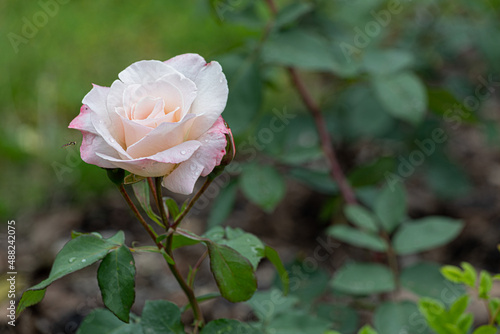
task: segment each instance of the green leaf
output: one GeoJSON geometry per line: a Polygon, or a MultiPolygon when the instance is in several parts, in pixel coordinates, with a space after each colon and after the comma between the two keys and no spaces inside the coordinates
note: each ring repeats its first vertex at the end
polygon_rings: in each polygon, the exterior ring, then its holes
{"type": "Polygon", "coordinates": [[[373,75],[384,75],[393,73],[408,68],[413,65],[415,60],[412,54],[404,50],[392,49],[385,49],[383,50],[369,50],[364,54],[363,61],[363,65],[366,70],[373,75]]]}
{"type": "Polygon", "coordinates": [[[268,322],[280,314],[289,312],[299,303],[300,299],[296,296],[286,296],[279,289],[273,288],[267,291],[259,291],[254,294],[251,299],[246,302],[252,309],[256,317],[262,322],[268,322]]]}
{"type": "Polygon", "coordinates": [[[403,269],[400,277],[401,285],[410,291],[422,297],[428,297],[441,300],[447,304],[454,302],[459,297],[465,293],[463,285],[449,282],[441,276],[440,265],[432,262],[420,262],[403,269]]]}
{"type": "MultiPolygon", "coordinates": [[[[111,241],[114,237],[107,239],[103,239],[91,234],[87,235],[83,235],[71,240],[65,244],[61,251],[57,255],[48,278],[27,290],[39,290],[44,289],[54,281],[66,275],[89,266],[105,257],[111,249],[117,248],[119,245],[111,241]]],[[[40,301],[39,297],[44,297],[39,294],[33,294],[31,291],[28,296],[23,298],[30,303],[24,303],[19,305],[24,307],[33,305],[40,301]]],[[[18,306],[17,313],[19,314],[25,309],[18,306]]]]}
{"type": "Polygon", "coordinates": [[[463,282],[467,285],[473,288],[476,286],[477,272],[473,266],[466,262],[461,262],[461,265],[464,271],[463,272],[463,282]]]}
{"type": "Polygon", "coordinates": [[[207,242],[210,261],[210,267],[222,296],[226,299],[232,302],[239,302],[247,300],[253,295],[257,288],[257,283],[253,272],[253,268],[250,262],[238,252],[229,247],[211,242],[207,242]]]}
{"type": "Polygon", "coordinates": [[[99,267],[97,277],[102,296],[103,301],[106,307],[111,311],[121,320],[125,322],[129,322],[129,317],[130,309],[135,299],[135,271],[134,259],[129,249],[124,245],[119,248],[111,252],[104,258],[99,267]]]}
{"type": "Polygon", "coordinates": [[[388,113],[397,118],[414,124],[418,124],[424,118],[427,107],[427,98],[425,86],[417,76],[410,72],[399,72],[399,73],[386,76],[377,76],[373,78],[372,82],[376,95],[386,109],[388,113]]]}
{"type": "MultiPolygon", "coordinates": [[[[290,277],[290,282],[293,282],[291,294],[297,297],[301,300],[302,305],[312,304],[317,299],[324,295],[325,291],[327,291],[331,275],[323,269],[319,267],[316,268],[312,267],[309,261],[302,261],[296,260],[290,263],[287,263],[286,268],[290,277]]],[[[325,246],[327,252],[333,250],[327,248],[330,246],[322,241],[320,243],[325,246]]],[[[329,255],[323,253],[322,258],[329,255]]]]}
{"type": "Polygon", "coordinates": [[[448,280],[455,283],[462,283],[464,282],[463,273],[462,269],[459,268],[455,266],[450,265],[446,265],[441,268],[441,274],[448,280]]]}
{"type": "Polygon", "coordinates": [[[429,326],[439,334],[443,333],[449,333],[449,331],[445,326],[447,314],[443,304],[440,302],[430,298],[421,298],[418,303],[418,307],[421,313],[425,318],[429,326]]]}
{"type": "Polygon", "coordinates": [[[315,7],[309,3],[297,2],[299,3],[292,3],[282,8],[278,13],[275,20],[274,25],[275,28],[280,28],[292,24],[300,18],[311,11],[315,7]]]}
{"type": "Polygon", "coordinates": [[[329,227],[326,233],[342,241],[355,246],[381,252],[387,251],[387,245],[383,239],[377,235],[368,233],[351,227],[346,225],[337,225],[329,227]]]}
{"type": "Polygon", "coordinates": [[[454,302],[451,306],[448,312],[448,318],[450,323],[452,323],[456,324],[465,312],[468,306],[469,302],[469,296],[467,295],[463,295],[454,302]]]}
{"type": "Polygon", "coordinates": [[[370,232],[378,232],[379,228],[378,227],[377,219],[370,211],[359,205],[347,205],[344,210],[344,212],[348,220],[360,228],[370,232]]]}
{"type": "Polygon", "coordinates": [[[141,207],[148,216],[151,219],[155,222],[160,226],[164,228],[165,227],[160,218],[153,210],[151,206],[150,199],[150,191],[149,187],[148,182],[144,181],[142,182],[134,183],[132,186],[135,196],[141,207]]]}
{"type": "Polygon", "coordinates": [[[181,314],[179,308],[174,304],[168,301],[162,300],[156,300],[152,301],[146,301],[142,314],[141,325],[145,334],[184,334],[184,327],[181,321],[181,314]]]}
{"type": "Polygon", "coordinates": [[[358,334],[379,334],[369,325],[364,325],[358,332],[358,334]]]}
{"type": "Polygon", "coordinates": [[[387,172],[392,172],[395,168],[396,165],[394,157],[380,157],[379,159],[366,165],[359,166],[354,169],[348,174],[348,178],[352,186],[356,188],[360,187],[371,186],[379,183],[380,181],[385,180],[385,176],[387,172]]]}
{"type": "Polygon", "coordinates": [[[146,179],[146,177],[141,176],[133,174],[129,174],[124,178],[124,182],[122,182],[126,185],[133,184],[141,181],[146,179]]]}
{"type": "Polygon", "coordinates": [[[263,166],[255,164],[251,164],[244,167],[244,168],[239,180],[240,187],[249,200],[258,205],[266,212],[272,212],[285,195],[286,186],[282,175],[271,166],[263,166]]]}
{"type": "Polygon", "coordinates": [[[488,303],[488,307],[491,314],[494,315],[496,314],[495,321],[498,324],[500,324],[500,314],[499,310],[500,306],[500,298],[491,298],[488,303]]]}
{"type": "Polygon", "coordinates": [[[227,227],[224,229],[217,227],[207,231],[206,236],[213,241],[220,245],[225,245],[237,251],[241,255],[248,259],[255,270],[263,256],[264,258],[265,247],[261,240],[254,235],[246,232],[239,228],[235,228],[227,227]]]}
{"type": "Polygon", "coordinates": [[[305,184],[309,187],[315,190],[328,195],[335,194],[338,192],[338,188],[336,184],[332,179],[330,175],[327,171],[320,171],[303,168],[295,168],[289,171],[289,175],[300,181],[305,184]]]}
{"type": "Polygon", "coordinates": [[[466,313],[468,314],[463,314],[457,322],[456,326],[461,332],[462,333],[468,333],[470,328],[472,327],[474,320],[474,318],[472,314],[466,313]]]}
{"type": "Polygon", "coordinates": [[[231,93],[229,94],[227,104],[225,110],[224,119],[230,124],[233,134],[237,135],[247,130],[250,123],[255,119],[257,114],[261,107],[263,98],[263,86],[259,64],[252,56],[246,58],[241,55],[235,54],[229,54],[219,59],[226,75],[231,93]]]}
{"type": "Polygon", "coordinates": [[[283,286],[283,295],[287,295],[289,291],[289,275],[282,262],[276,250],[271,247],[266,245],[265,248],[264,252],[264,256],[273,264],[277,271],[280,279],[283,286]]]}
{"type": "Polygon", "coordinates": [[[495,334],[497,333],[497,329],[495,326],[487,325],[483,325],[475,330],[473,333],[474,334],[495,334]]]}
{"type": "Polygon", "coordinates": [[[376,310],[374,314],[374,325],[379,333],[390,334],[400,334],[403,328],[405,333],[415,333],[428,334],[430,333],[429,328],[418,321],[419,317],[419,313],[417,305],[415,303],[408,301],[404,301],[402,302],[386,302],[381,304],[376,310]]]}
{"type": "Polygon", "coordinates": [[[342,305],[328,304],[319,304],[316,312],[319,317],[332,322],[331,327],[341,333],[347,334],[354,333],[358,327],[359,323],[359,316],[357,312],[353,309],[347,306],[342,305]]]}
{"type": "Polygon", "coordinates": [[[489,299],[489,294],[492,288],[493,282],[492,276],[487,272],[483,270],[480,273],[480,277],[478,293],[479,293],[479,298],[485,299],[489,299]]]}
{"type": "Polygon", "coordinates": [[[172,244],[172,248],[173,250],[186,246],[194,245],[200,243],[202,239],[189,235],[191,234],[180,234],[176,233],[173,237],[172,244]]]}
{"type": "Polygon", "coordinates": [[[395,288],[395,283],[391,271],[385,265],[370,263],[352,263],[345,265],[337,271],[331,283],[333,288],[342,292],[354,295],[365,295],[393,291],[395,288]]]}
{"type": "Polygon", "coordinates": [[[270,36],[264,44],[262,50],[262,57],[264,62],[287,66],[291,66],[307,70],[320,71],[328,71],[335,72],[340,68],[340,64],[337,62],[332,53],[328,41],[315,33],[300,29],[293,29],[283,32],[277,33],[270,36]]]}
{"type": "Polygon", "coordinates": [[[431,216],[425,218],[405,223],[396,233],[393,240],[393,245],[396,252],[401,255],[416,253],[432,249],[444,245],[458,236],[462,229],[464,224],[460,221],[446,217],[431,216]]]}
{"type": "Polygon", "coordinates": [[[208,228],[212,228],[216,226],[221,225],[227,219],[233,208],[236,200],[237,192],[237,182],[232,182],[225,187],[221,189],[219,194],[215,200],[211,208],[207,223],[208,228]]]}
{"type": "Polygon", "coordinates": [[[220,244],[225,245],[235,250],[249,260],[255,271],[259,263],[265,253],[265,247],[261,240],[254,235],[249,233],[247,233],[240,229],[234,229],[230,227],[226,227],[226,235],[227,239],[222,241],[217,242],[220,244]],[[235,232],[239,232],[238,234],[234,234],[235,232]]]}
{"type": "Polygon", "coordinates": [[[390,233],[406,218],[406,192],[404,188],[401,184],[398,183],[392,186],[388,185],[382,189],[374,204],[374,212],[378,217],[384,229],[390,233]]]}
{"type": "Polygon", "coordinates": [[[258,334],[262,333],[258,330],[245,323],[243,323],[233,319],[217,319],[210,322],[205,326],[201,332],[201,334],[231,334],[235,333],[248,334],[258,334]]]}
{"type": "Polygon", "coordinates": [[[330,321],[315,317],[302,311],[291,310],[288,312],[279,314],[273,319],[270,322],[265,328],[267,333],[282,334],[306,334],[322,333],[330,328],[330,321]]]}
{"type": "Polygon", "coordinates": [[[178,216],[180,213],[179,208],[175,200],[167,197],[168,198],[163,198],[167,207],[169,215],[175,220],[178,216]]]}
{"type": "Polygon", "coordinates": [[[117,245],[123,245],[125,242],[125,235],[123,231],[118,231],[116,234],[106,239],[107,242],[113,243],[117,245]]]}
{"type": "Polygon", "coordinates": [[[42,301],[45,295],[46,291],[46,289],[41,289],[39,290],[28,290],[23,293],[16,310],[18,316],[25,309],[42,301]]]}
{"type": "Polygon", "coordinates": [[[114,334],[143,334],[142,329],[139,324],[128,324],[123,322],[117,318],[113,313],[106,309],[94,309],[90,314],[86,316],[79,328],[76,334],[95,334],[99,333],[114,334]]]}

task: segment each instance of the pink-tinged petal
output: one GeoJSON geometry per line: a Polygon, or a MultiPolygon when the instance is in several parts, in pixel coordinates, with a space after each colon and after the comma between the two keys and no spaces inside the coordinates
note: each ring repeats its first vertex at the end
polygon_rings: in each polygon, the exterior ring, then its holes
{"type": "Polygon", "coordinates": [[[98,115],[86,105],[82,105],[80,113],[70,124],[69,128],[80,130],[83,136],[82,144],[80,148],[81,156],[85,162],[106,168],[112,168],[109,163],[96,156],[95,152],[102,152],[112,156],[120,157],[120,153],[127,153],[112,138],[107,129],[103,129],[102,125],[104,122],[100,121],[98,115]],[[107,134],[106,136],[108,140],[104,139],[101,133],[102,131],[107,134]]]}
{"type": "Polygon", "coordinates": [[[142,84],[148,82],[152,82],[163,76],[167,74],[176,72],[172,67],[167,65],[163,62],[155,60],[145,60],[134,63],[121,72],[120,72],[118,76],[123,83],[128,84],[142,84]]]}
{"type": "Polygon", "coordinates": [[[108,119],[107,112],[106,102],[110,87],[104,87],[93,84],[93,87],[90,92],[86,94],[82,101],[82,104],[86,105],[95,113],[100,117],[104,119],[108,119]]]}
{"type": "Polygon", "coordinates": [[[69,128],[75,129],[88,132],[90,133],[97,134],[97,132],[92,123],[92,112],[88,106],[83,104],[80,110],[80,114],[77,117],[72,120],[68,127],[69,128]]]}
{"type": "Polygon", "coordinates": [[[196,139],[208,130],[215,122],[225,108],[228,96],[228,87],[226,78],[222,71],[220,64],[214,61],[206,65],[199,73],[195,81],[198,90],[197,97],[193,103],[190,112],[198,115],[191,131],[189,139],[196,139]]]}
{"type": "Polygon", "coordinates": [[[188,53],[189,54],[184,54],[176,56],[164,62],[168,65],[172,67],[194,82],[198,74],[206,64],[205,59],[198,54],[188,53]]]}
{"type": "Polygon", "coordinates": [[[113,150],[104,140],[100,135],[84,131],[82,131],[83,138],[82,143],[80,147],[80,152],[82,160],[86,163],[96,165],[100,167],[107,168],[115,168],[115,166],[110,162],[98,156],[98,151],[116,155],[116,151],[113,150]]]}
{"type": "Polygon", "coordinates": [[[147,157],[153,155],[158,152],[162,152],[182,143],[187,140],[187,135],[192,124],[195,119],[195,115],[191,115],[187,114],[181,121],[173,123],[165,122],[160,124],[155,128],[146,136],[139,141],[127,148],[127,153],[134,158],[147,157]]]}
{"type": "Polygon", "coordinates": [[[182,194],[187,195],[192,193],[196,182],[200,176],[206,176],[211,173],[215,166],[219,165],[226,152],[225,150],[227,142],[225,135],[230,132],[225,126],[222,117],[219,117],[213,126],[204,134],[199,138],[199,142],[202,144],[191,158],[181,164],[168,175],[164,177],[162,185],[171,191],[182,194]]]}
{"type": "Polygon", "coordinates": [[[201,143],[197,141],[188,141],[169,149],[158,153],[148,157],[126,160],[116,158],[99,153],[97,153],[98,156],[112,164],[116,168],[121,168],[134,174],[146,177],[154,177],[163,176],[169,173],[174,169],[176,165],[190,158],[195,151],[201,146],[201,143]]]}

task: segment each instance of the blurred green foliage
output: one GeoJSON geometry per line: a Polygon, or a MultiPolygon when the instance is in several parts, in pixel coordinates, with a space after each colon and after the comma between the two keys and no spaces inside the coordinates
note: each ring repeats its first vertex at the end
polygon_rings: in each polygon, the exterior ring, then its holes
{"type": "MultiPolygon", "coordinates": [[[[400,168],[424,172],[427,185],[442,198],[464,195],[471,188],[467,175],[447,149],[448,141],[437,144],[422,166],[407,165],[415,151],[423,151],[416,140],[422,143],[438,128],[453,130],[464,124],[483,125],[490,144],[498,141],[498,127],[481,108],[486,99],[476,97],[478,86],[483,95],[498,89],[500,48],[494,37],[499,32],[499,0],[464,1],[438,1],[330,0],[276,1],[279,12],[273,24],[265,1],[235,0],[207,0],[139,2],[125,1],[86,2],[75,0],[43,0],[34,2],[5,1],[0,4],[0,21],[4,37],[0,41],[2,73],[0,80],[1,130],[3,135],[0,143],[1,169],[0,214],[16,215],[22,207],[33,210],[92,197],[110,187],[100,168],[83,164],[77,154],[82,135],[65,127],[77,114],[83,97],[91,88],[91,83],[109,86],[126,66],[141,59],[167,59],[180,53],[193,52],[220,61],[229,80],[230,96],[224,115],[234,132],[240,161],[268,165],[269,176],[275,168],[323,193],[335,195],[337,190],[327,175],[314,124],[291,85],[284,66],[295,66],[307,73],[304,77],[315,99],[320,101],[335,141],[340,144],[367,143],[374,153],[353,163],[351,174],[360,197],[370,193],[370,188],[386,180],[386,173],[400,174],[400,168]],[[478,101],[479,107],[465,114],[463,106],[478,101]],[[272,124],[278,124],[280,130],[268,135],[272,124]],[[76,141],[77,145],[60,148],[69,141],[76,141]]],[[[269,193],[270,202],[254,201],[268,211],[272,211],[286,192],[269,193]]],[[[256,183],[254,188],[245,187],[246,194],[262,191],[256,183]]],[[[234,175],[249,169],[236,168],[230,172],[234,175]]]]}

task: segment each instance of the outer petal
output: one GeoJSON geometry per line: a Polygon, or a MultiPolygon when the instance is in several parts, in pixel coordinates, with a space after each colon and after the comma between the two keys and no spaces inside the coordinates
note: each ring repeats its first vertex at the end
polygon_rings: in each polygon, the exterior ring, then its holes
{"type": "Polygon", "coordinates": [[[229,131],[225,126],[222,117],[219,117],[210,130],[199,138],[202,145],[191,158],[182,163],[168,175],[164,177],[162,185],[173,192],[187,195],[192,193],[197,179],[201,176],[205,176],[211,173],[215,166],[219,165],[226,152],[225,150],[227,142],[225,136],[229,131]]]}
{"type": "Polygon", "coordinates": [[[117,143],[111,144],[115,149],[120,150],[118,146],[123,147],[125,143],[124,140],[124,135],[123,126],[119,115],[112,109],[107,109],[107,101],[111,91],[109,87],[102,87],[94,84],[92,90],[83,98],[82,103],[87,106],[93,112],[91,115],[91,120],[99,134],[105,134],[98,129],[105,129],[108,138],[107,142],[111,138],[117,143]]]}
{"type": "Polygon", "coordinates": [[[194,82],[199,72],[203,69],[206,64],[205,59],[198,54],[188,53],[189,54],[184,54],[176,56],[164,62],[165,63],[184,75],[194,82]]]}
{"type": "Polygon", "coordinates": [[[196,139],[208,130],[215,122],[225,108],[228,96],[228,87],[226,78],[219,63],[214,61],[208,64],[199,73],[195,81],[198,91],[197,97],[193,103],[190,112],[199,116],[196,119],[190,134],[190,139],[196,139]]]}
{"type": "Polygon", "coordinates": [[[78,116],[70,123],[69,128],[80,130],[83,136],[82,142],[80,149],[82,160],[87,163],[96,165],[105,168],[113,168],[112,164],[96,155],[96,151],[107,152],[110,154],[117,154],[103,139],[95,128],[92,122],[92,115],[93,113],[87,105],[83,105],[78,116]]]}
{"type": "Polygon", "coordinates": [[[163,62],[155,60],[145,60],[134,63],[121,72],[120,72],[118,76],[123,83],[128,84],[140,84],[148,82],[152,82],[165,75],[177,72],[172,67],[167,65],[163,62]]]}
{"type": "Polygon", "coordinates": [[[190,158],[195,151],[201,146],[201,143],[193,140],[185,142],[172,148],[148,157],[127,160],[119,159],[99,153],[96,154],[101,158],[110,163],[115,167],[121,168],[137,175],[148,177],[154,177],[166,175],[174,169],[176,165],[190,158]]]}
{"type": "Polygon", "coordinates": [[[92,112],[88,106],[84,105],[83,104],[80,110],[80,114],[70,122],[68,128],[76,129],[82,131],[91,132],[89,133],[97,134],[97,130],[95,128],[92,123],[92,112]]]}

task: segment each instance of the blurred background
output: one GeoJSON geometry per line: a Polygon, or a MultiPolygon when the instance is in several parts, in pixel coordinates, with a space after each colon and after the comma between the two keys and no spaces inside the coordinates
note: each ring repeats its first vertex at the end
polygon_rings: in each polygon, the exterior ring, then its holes
{"type": "MultiPolygon", "coordinates": [[[[224,114],[236,137],[237,162],[220,183],[214,185],[209,206],[200,207],[189,219],[188,225],[201,234],[208,227],[222,224],[246,229],[276,247],[287,263],[310,255],[327,226],[343,218],[337,186],[330,180],[313,121],[290,82],[285,66],[297,66],[313,97],[321,104],[343,167],[360,198],[367,204],[373,202],[380,185],[394,179],[403,182],[408,192],[409,217],[415,218],[437,214],[465,220],[465,231],[449,245],[420,256],[443,263],[456,263],[464,259],[479,267],[498,272],[500,257],[496,248],[500,234],[500,188],[499,121],[500,85],[499,0],[418,1],[348,0],[275,1],[282,11],[274,23],[264,0],[117,1],[44,0],[27,2],[2,0],[0,4],[0,115],[0,217],[0,255],[4,266],[7,220],[16,219],[18,291],[46,277],[56,252],[69,239],[71,230],[111,232],[125,228],[128,242],[148,240],[128,212],[122,199],[101,168],[83,163],[79,157],[80,133],[66,127],[78,114],[83,96],[91,89],[91,83],[109,87],[120,71],[137,60],[152,59],[165,60],[179,54],[192,52],[220,62],[229,81],[230,97],[224,114]],[[430,154],[421,145],[437,129],[443,129],[447,140],[434,144],[430,154]],[[415,151],[422,151],[423,160],[415,160],[415,151]],[[283,126],[272,128],[277,117],[283,126]]],[[[83,316],[101,303],[95,279],[95,266],[51,286],[44,302],[21,316],[22,333],[72,333],[83,316]]],[[[145,299],[158,297],[158,291],[182,303],[177,287],[156,264],[157,257],[143,257],[139,264],[137,311],[141,309],[145,299]]],[[[343,245],[316,277],[318,285],[347,257],[365,256],[343,245]]],[[[219,301],[208,317],[248,317],[249,309],[219,301]]],[[[263,288],[272,284],[274,273],[264,264],[259,274],[263,288]]],[[[199,288],[209,290],[213,285],[208,275],[199,288]]],[[[0,305],[6,301],[6,293],[0,293],[0,305]]],[[[197,259],[188,252],[185,259],[197,259]]]]}

